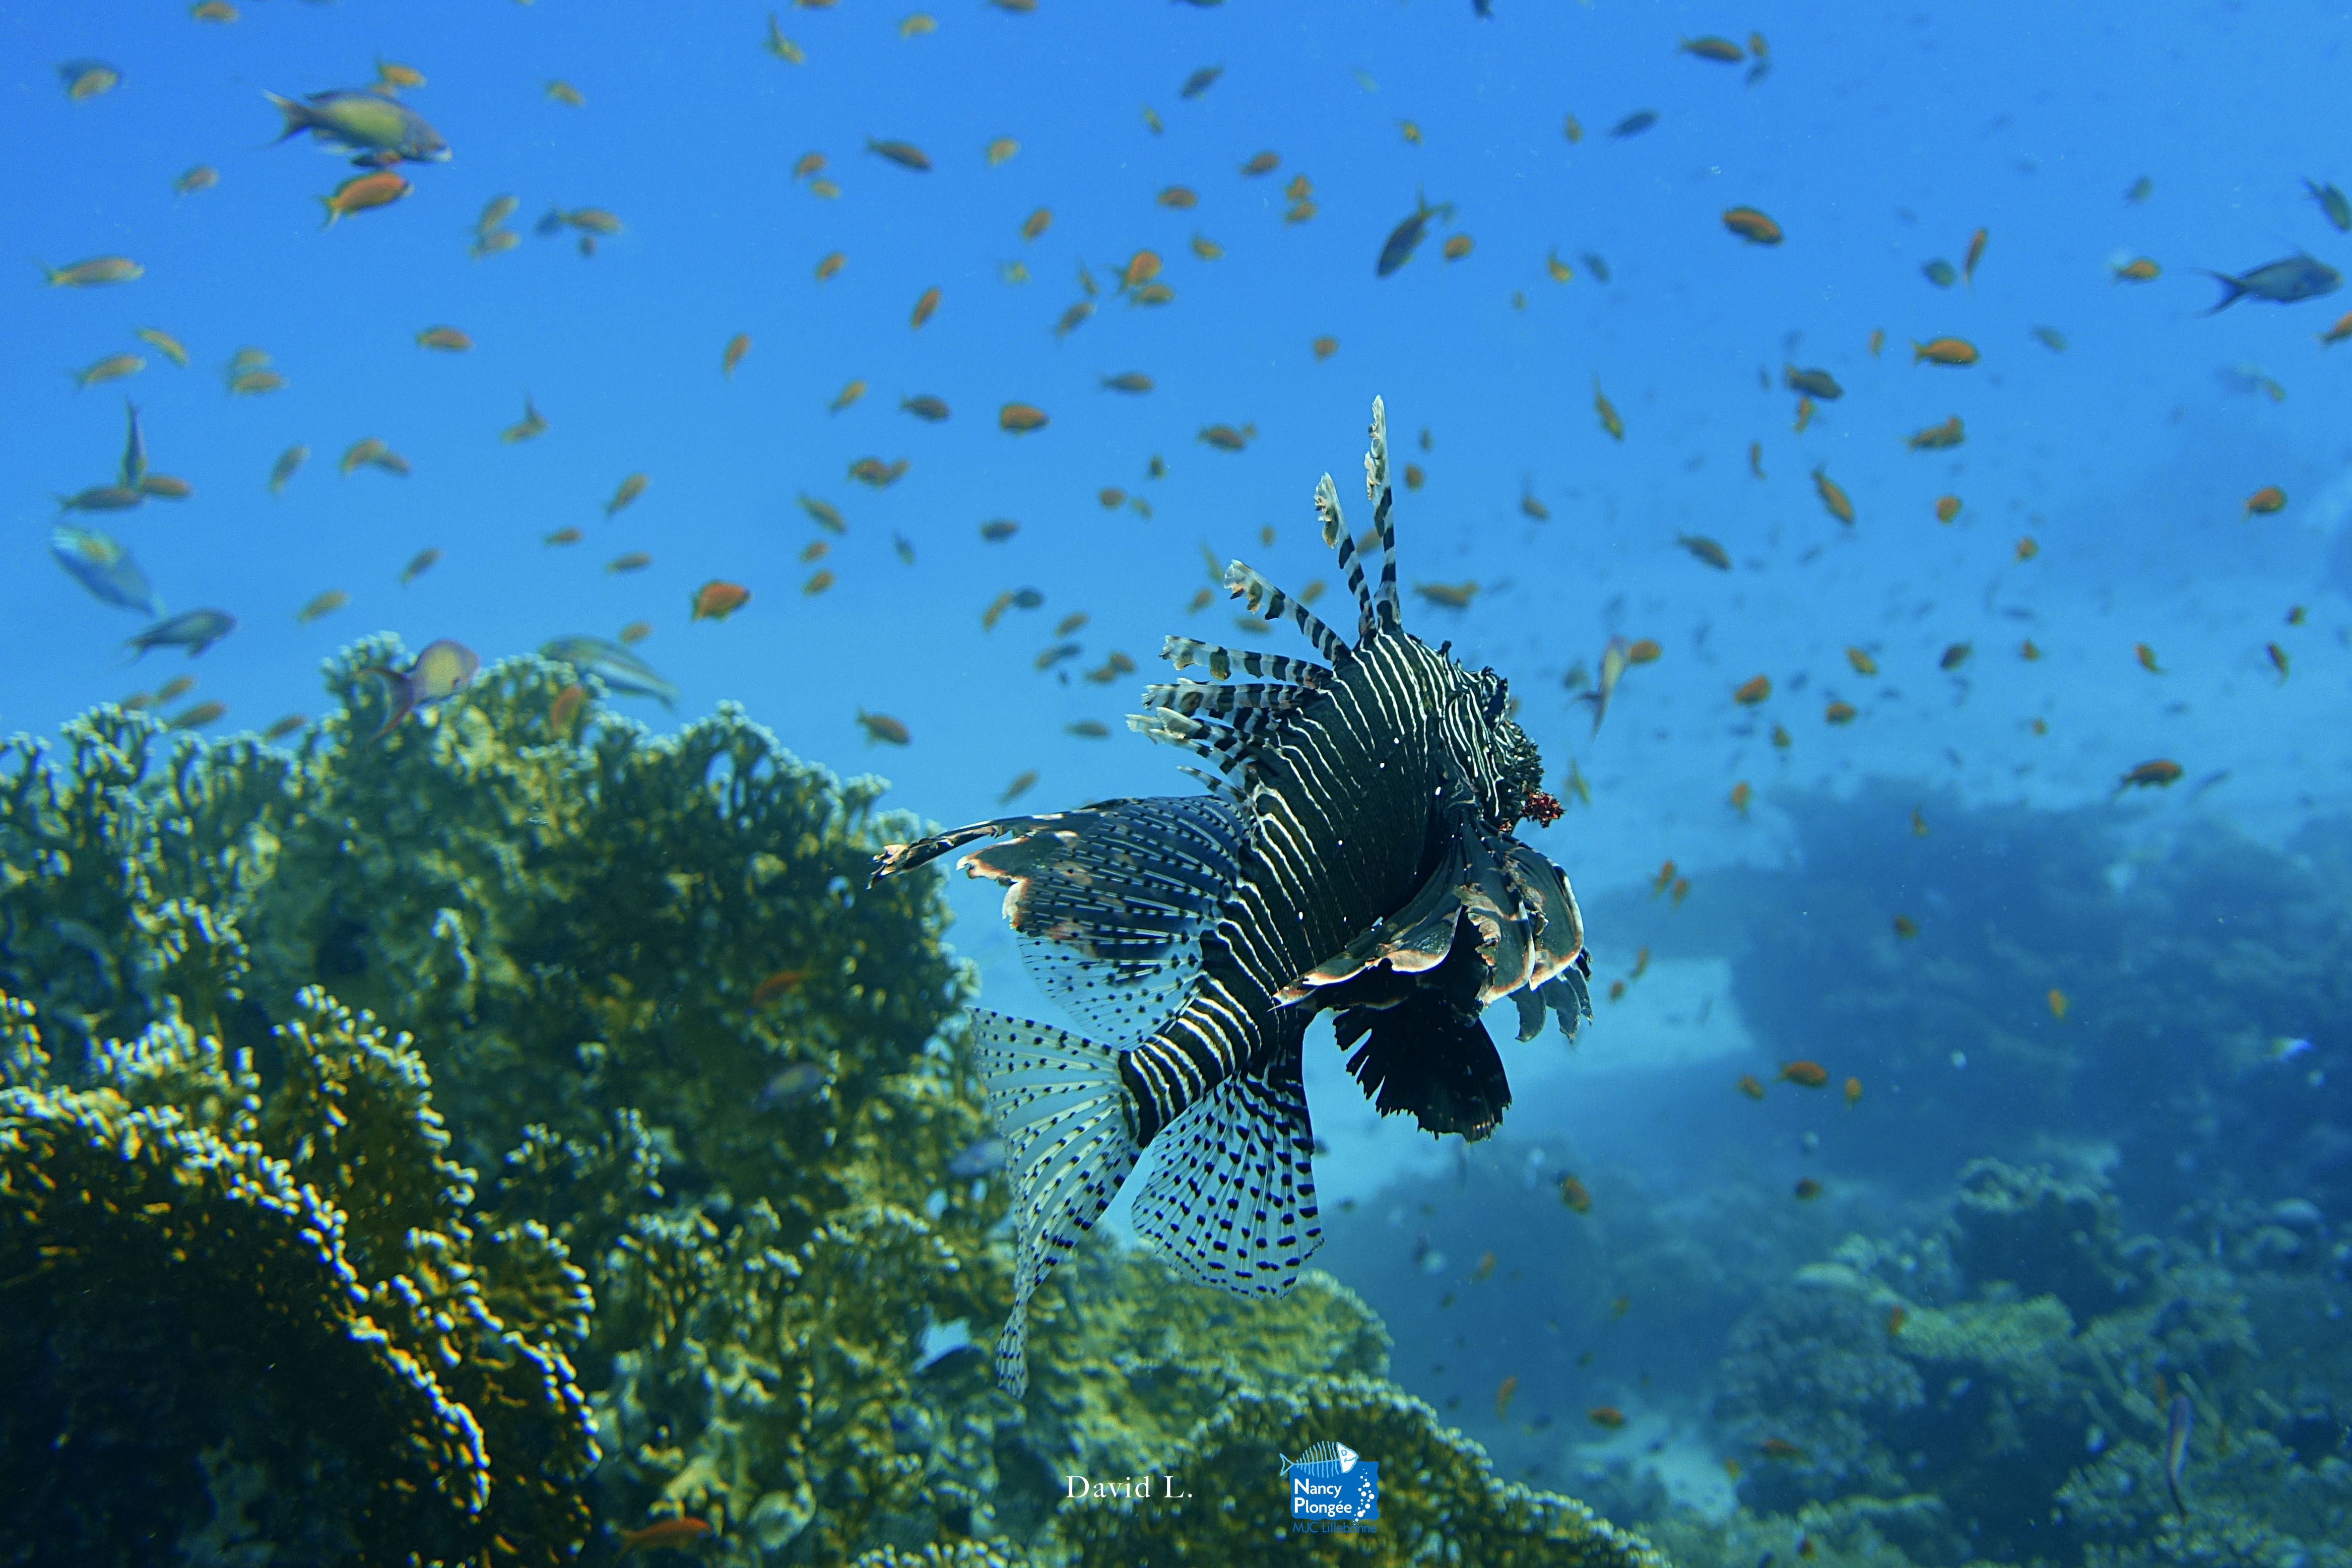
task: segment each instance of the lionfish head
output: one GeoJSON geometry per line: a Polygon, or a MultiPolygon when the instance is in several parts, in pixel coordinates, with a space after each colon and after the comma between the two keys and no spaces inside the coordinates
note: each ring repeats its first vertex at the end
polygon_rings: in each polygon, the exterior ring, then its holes
{"type": "Polygon", "coordinates": [[[1507,680],[1490,668],[1465,673],[1472,717],[1462,739],[1470,754],[1457,758],[1465,775],[1479,782],[1480,805],[1488,826],[1496,833],[1507,833],[1523,817],[1546,825],[1557,816],[1559,808],[1540,788],[1544,764],[1535,742],[1512,717],[1507,680]]]}

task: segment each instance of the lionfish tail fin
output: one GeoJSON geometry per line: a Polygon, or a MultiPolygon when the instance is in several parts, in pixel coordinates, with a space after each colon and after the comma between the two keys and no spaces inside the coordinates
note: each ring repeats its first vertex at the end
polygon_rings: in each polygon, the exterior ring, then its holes
{"type": "Polygon", "coordinates": [[[1226,567],[1223,583],[1230,595],[1245,599],[1248,609],[1270,623],[1289,616],[1324,658],[1341,663],[1350,655],[1349,646],[1305,604],[1290,597],[1255,570],[1236,559],[1226,567]]]}
{"type": "Polygon", "coordinates": [[[1118,1078],[1118,1052],[1066,1031],[982,1010],[973,1010],[974,1039],[990,1114],[1007,1147],[1007,1164],[1013,1193],[1016,1247],[1014,1305],[995,1348],[999,1385],[1018,1400],[1027,1390],[1027,1308],[1035,1289],[1094,1225],[1132,1171],[1139,1153],[1127,1090],[1118,1078]]]}
{"type": "Polygon", "coordinates": [[[1135,1205],[1135,1226],[1173,1267],[1194,1280],[1239,1294],[1270,1297],[1287,1293],[1322,1239],[1311,1166],[1313,1137],[1295,1047],[1246,1074],[1228,1079],[1155,1136],[1156,1164],[1135,1205]]]}
{"type": "Polygon", "coordinates": [[[1397,582],[1391,490],[1384,405],[1379,396],[1374,397],[1365,463],[1367,497],[1374,504],[1374,529],[1380,540],[1381,557],[1380,584],[1373,603],[1373,616],[1380,630],[1400,632],[1402,624],[1397,582]]]}

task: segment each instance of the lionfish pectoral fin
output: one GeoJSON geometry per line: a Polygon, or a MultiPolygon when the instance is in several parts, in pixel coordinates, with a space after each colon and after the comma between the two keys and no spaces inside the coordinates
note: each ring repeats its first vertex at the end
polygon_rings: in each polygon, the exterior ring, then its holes
{"type": "Polygon", "coordinates": [[[1492,1133],[1511,1101],[1507,1071],[1490,1036],[1475,1013],[1465,1013],[1437,988],[1425,986],[1395,1006],[1382,1010],[1353,1009],[1339,1014],[1334,1024],[1341,1048],[1364,1040],[1347,1065],[1382,1116],[1411,1111],[1423,1130],[1436,1134],[1455,1132],[1475,1142],[1492,1133]]]}
{"type": "Polygon", "coordinates": [[[913,869],[980,839],[992,837],[1037,820],[1026,816],[994,819],[926,837],[909,843],[889,843],[875,855],[868,887],[874,886],[885,878],[913,869]]]}
{"type": "Polygon", "coordinates": [[[1337,953],[1316,964],[1277,993],[1277,1000],[1286,1005],[1307,999],[1320,990],[1346,984],[1384,960],[1389,969],[1403,976],[1422,973],[1441,964],[1452,944],[1455,923],[1461,912],[1460,884],[1462,863],[1457,856],[1444,860],[1403,906],[1373,924],[1337,953]]]}
{"type": "Polygon", "coordinates": [[[1171,1122],[1152,1142],[1157,1162],[1134,1205],[1136,1227],[1173,1267],[1195,1280],[1239,1294],[1273,1297],[1287,1293],[1322,1238],[1311,1166],[1313,1139],[1295,1033],[1286,1045],[1256,1068],[1227,1079],[1171,1122]]]}
{"type": "Polygon", "coordinates": [[[1523,987],[1512,994],[1517,1015],[1517,1040],[1523,1043],[1536,1038],[1541,1032],[1547,1019],[1547,1008],[1534,987],[1523,987]]]}
{"type": "Polygon", "coordinates": [[[1240,811],[1227,800],[1185,796],[1118,799],[1021,821],[1022,831],[970,857],[965,868],[1006,886],[1004,917],[1020,939],[1024,963],[1036,983],[1087,1028],[1122,1045],[1139,1042],[1181,1008],[1201,967],[1201,943],[1239,879],[1246,830],[1240,811]]]}
{"type": "Polygon", "coordinates": [[[1529,985],[1541,986],[1574,962],[1583,948],[1583,931],[1580,909],[1565,873],[1545,856],[1513,840],[1506,864],[1507,873],[1524,903],[1531,905],[1537,919],[1536,958],[1529,985]]]}
{"type": "Polygon", "coordinates": [[[975,1049],[992,1119],[1006,1145],[1016,1237],[1014,1305],[995,1348],[999,1384],[1018,1400],[1027,1387],[1026,1311],[1034,1290],[1093,1226],[1133,1171],[1139,1151],[1132,1131],[1132,1104],[1118,1074],[1118,1052],[1067,1032],[976,1008],[972,1013],[975,1049]]]}
{"type": "Polygon", "coordinates": [[[1580,1023],[1592,1017],[1590,992],[1590,955],[1580,952],[1573,962],[1536,990],[1536,994],[1550,1007],[1566,1038],[1573,1045],[1580,1023]]]}

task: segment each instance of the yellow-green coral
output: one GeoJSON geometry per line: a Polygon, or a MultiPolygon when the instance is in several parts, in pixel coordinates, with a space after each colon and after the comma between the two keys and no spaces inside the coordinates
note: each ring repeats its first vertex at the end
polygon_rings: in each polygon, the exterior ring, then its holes
{"type": "MultiPolygon", "coordinates": [[[[233,1511],[257,1539],[350,1563],[554,1563],[567,1557],[585,1529],[577,1487],[596,1453],[559,1338],[578,1321],[557,1313],[503,1321],[488,1308],[484,1281],[499,1265],[473,1252],[463,1173],[443,1164],[423,1072],[408,1047],[313,991],[302,996],[303,1026],[284,1035],[287,1082],[265,1103],[250,1068],[176,1022],[158,1025],[131,1047],[102,1047],[88,1089],[20,1082],[0,1092],[0,1350],[10,1397],[0,1409],[0,1448],[25,1509],[80,1523],[73,1548],[83,1561],[144,1556],[158,1543],[208,1531],[213,1545],[239,1544],[215,1487],[258,1474],[233,1511]],[[373,1096],[355,1123],[344,1107],[373,1096]],[[363,1125],[371,1148],[343,1138],[363,1125]]],[[[555,1249],[502,1253],[558,1301],[580,1280],[555,1249]]],[[[28,1009],[0,996],[16,1062],[38,1062],[28,1009]]]]}

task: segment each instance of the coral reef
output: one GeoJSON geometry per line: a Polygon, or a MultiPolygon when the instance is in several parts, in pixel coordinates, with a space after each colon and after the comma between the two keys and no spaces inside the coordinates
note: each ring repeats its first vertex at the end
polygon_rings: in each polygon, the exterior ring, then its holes
{"type": "MultiPolygon", "coordinates": [[[[1496,1562],[1647,1562],[1565,1500],[1494,1485],[1478,1454],[1384,1383],[1388,1337],[1360,1300],[1318,1273],[1284,1301],[1251,1304],[1181,1283],[1146,1255],[1094,1246],[1040,1292],[1032,1319],[1038,1374],[1023,1406],[995,1391],[982,1351],[1010,1299],[1005,1195],[961,1043],[972,973],[949,952],[936,874],[865,887],[872,850],[915,825],[876,810],[886,785],[800,763],[732,706],[659,739],[590,703],[569,733],[553,729],[553,700],[580,672],[530,657],[499,663],[456,696],[391,728],[370,668],[399,662],[393,639],[347,648],[324,672],[341,707],[280,751],[245,738],[208,743],[110,708],[68,725],[58,751],[19,738],[0,748],[0,1357],[29,1394],[0,1414],[0,1456],[75,1561],[132,1561],[155,1540],[219,1560],[499,1564],[611,1557],[649,1525],[692,1536],[698,1561],[885,1567],[1099,1561],[1100,1512],[1068,1504],[1064,1474],[1161,1469],[1180,1451],[1217,1475],[1273,1467],[1243,1438],[1294,1430],[1285,1400],[1399,1467],[1398,1519],[1421,1541],[1549,1532],[1555,1550],[1496,1562]]],[[[1278,1496],[1259,1521],[1202,1514],[1160,1546],[1220,1562],[1216,1542],[1284,1522],[1278,1496]]]]}

